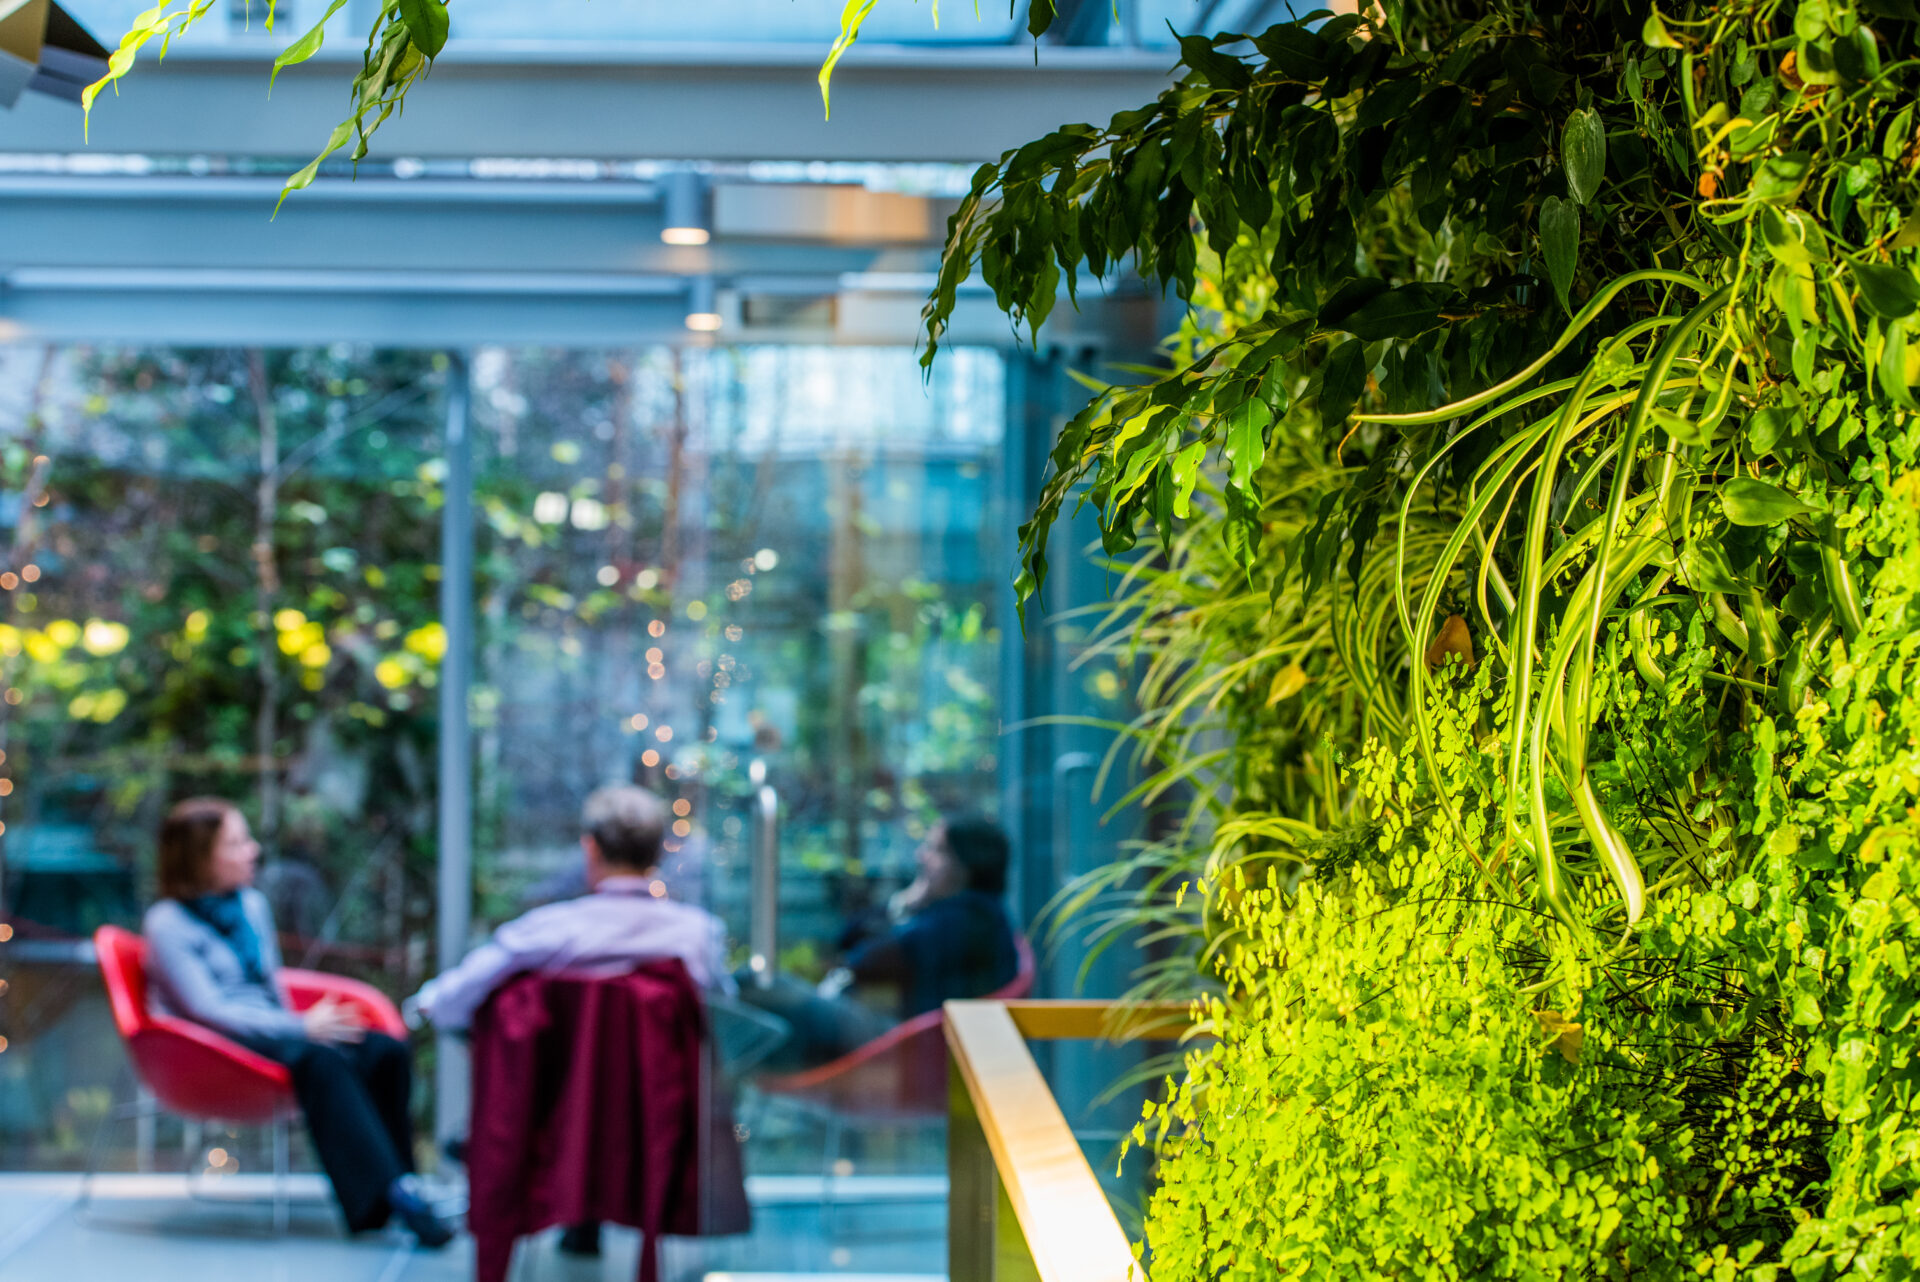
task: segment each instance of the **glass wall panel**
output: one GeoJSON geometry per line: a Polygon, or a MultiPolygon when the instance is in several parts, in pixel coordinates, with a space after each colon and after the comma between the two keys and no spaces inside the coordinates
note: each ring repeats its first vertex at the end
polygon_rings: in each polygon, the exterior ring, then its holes
{"type": "MultiPolygon", "coordinates": [[[[489,922],[582,887],[576,816],[588,790],[608,780],[639,780],[670,798],[677,816],[662,880],[665,893],[706,904],[726,922],[739,964],[749,941],[752,765],[761,761],[780,800],[780,967],[815,981],[833,964],[843,934],[912,878],[914,849],[941,812],[993,809],[998,785],[999,612],[1007,578],[999,479],[1006,410],[1004,358],[991,350],[954,350],[925,382],[911,350],[789,347],[660,348],[599,351],[480,350],[473,359],[474,413],[482,490],[477,719],[480,918],[489,922]]],[[[820,1170],[819,1131],[770,1124],[756,1133],[751,1162],[820,1170]]],[[[891,1160],[938,1164],[937,1149],[889,1150],[891,1160]]],[[[894,995],[864,995],[884,1011],[894,995]]]]}
{"type": "MultiPolygon", "coordinates": [[[[751,764],[761,762],[780,798],[780,967],[810,981],[832,966],[844,934],[912,878],[914,849],[940,813],[995,809],[1001,773],[1001,611],[1011,553],[1004,536],[1005,359],[990,349],[954,349],[926,380],[907,348],[656,347],[614,351],[483,349],[470,355],[476,458],[475,934],[532,905],[582,889],[576,818],[587,791],[608,780],[638,779],[668,796],[677,814],[661,888],[719,913],[742,963],[750,928],[751,764]]],[[[85,940],[102,922],[133,926],[154,894],[152,834],[168,803],[201,792],[237,799],[268,849],[260,881],[274,905],[288,962],[354,973],[401,997],[429,974],[435,910],[437,681],[448,639],[437,621],[447,356],[349,346],[281,351],[13,347],[0,347],[0,913],[11,936],[0,948],[0,1168],[77,1167],[109,1102],[131,1091],[85,940]]],[[[814,1119],[752,1110],[753,1169],[819,1172],[827,1138],[814,1119]]],[[[858,1170],[938,1169],[938,1134],[856,1134],[835,1151],[858,1170]]],[[[109,1166],[201,1161],[171,1123],[106,1131],[109,1166]]],[[[861,994],[883,1013],[898,995],[861,994]]]]}
{"type": "MultiPolygon", "coordinates": [[[[267,850],[259,882],[274,904],[287,961],[359,974],[397,993],[422,975],[433,904],[435,726],[430,687],[444,641],[437,620],[439,461],[448,360],[434,353],[373,351],[351,346],[291,351],[167,350],[0,346],[0,881],[8,941],[0,945],[0,1167],[76,1165],[111,1092],[129,1089],[85,938],[103,922],[135,927],[153,892],[153,832],[167,805],[185,795],[214,794],[240,802],[267,850]]],[[[122,1149],[136,1138],[129,1127],[109,1140],[122,1149]]]]}

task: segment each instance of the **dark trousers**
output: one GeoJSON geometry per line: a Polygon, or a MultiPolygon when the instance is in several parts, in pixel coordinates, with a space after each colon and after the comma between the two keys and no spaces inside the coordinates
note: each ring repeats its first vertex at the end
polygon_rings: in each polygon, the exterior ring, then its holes
{"type": "Polygon", "coordinates": [[[742,1000],[783,1019],[789,1028],[789,1038],[764,1059],[762,1066],[776,1072],[796,1072],[826,1064],[882,1035],[893,1024],[850,997],[824,998],[811,986],[790,975],[776,974],[771,987],[759,988],[754,976],[744,969],[736,975],[742,1000]]]}
{"type": "Polygon", "coordinates": [[[393,1180],[412,1170],[413,1135],[409,1108],[411,1073],[408,1047],[392,1037],[370,1031],[359,1043],[326,1044],[299,1038],[240,1038],[245,1046],[288,1067],[314,1146],[331,1183],[350,1232],[380,1228],[390,1216],[386,1193],[393,1180]]]}

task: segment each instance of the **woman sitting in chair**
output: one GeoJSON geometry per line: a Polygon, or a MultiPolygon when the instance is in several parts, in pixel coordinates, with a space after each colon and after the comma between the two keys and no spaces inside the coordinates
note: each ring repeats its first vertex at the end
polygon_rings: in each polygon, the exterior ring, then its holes
{"type": "Polygon", "coordinates": [[[996,824],[980,816],[956,814],[935,825],[917,851],[918,877],[890,901],[886,926],[876,931],[855,928],[842,937],[843,963],[815,988],[783,973],[762,987],[748,971],[740,974],[741,997],[787,1021],[790,1037],[765,1062],[777,1072],[791,1072],[824,1065],[882,1034],[892,1024],[937,1009],[949,998],[979,998],[1014,980],[1021,962],[1004,900],[1010,851],[1008,838],[996,824]],[[891,986],[898,992],[898,1008],[892,1020],[855,1000],[845,989],[855,982],[891,986]]]}
{"type": "Polygon", "coordinates": [[[365,1028],[344,1004],[331,997],[298,1014],[288,1008],[275,981],[280,959],[270,908],[252,883],[260,849],[239,809],[223,799],[199,798],[179,802],[167,815],[158,834],[158,878],[163,897],[144,916],[151,998],[155,1012],[197,1022],[288,1068],[309,1132],[351,1232],[374,1230],[396,1214],[424,1247],[443,1247],[453,1235],[421,1195],[412,1167],[409,1056],[404,1043],[365,1028]]]}

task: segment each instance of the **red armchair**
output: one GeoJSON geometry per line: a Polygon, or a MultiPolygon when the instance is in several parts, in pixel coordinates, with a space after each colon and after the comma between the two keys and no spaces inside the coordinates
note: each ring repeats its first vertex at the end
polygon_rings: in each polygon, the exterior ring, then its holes
{"type": "MultiPolygon", "coordinates": [[[[947,1052],[942,1026],[942,1012],[935,1009],[903,1022],[877,1038],[824,1065],[798,1073],[760,1076],[755,1085],[763,1092],[817,1108],[847,1122],[876,1123],[945,1119],[948,1107],[946,1072],[947,1052]]],[[[987,1000],[1013,1000],[1030,994],[1037,970],[1029,942],[1015,934],[1018,968],[1015,977],[1000,989],[985,995],[987,1000]]]]}
{"type": "MultiPolygon", "coordinates": [[[[287,1210],[285,1180],[287,1163],[286,1124],[299,1112],[287,1069],[196,1023],[151,1013],[148,1004],[145,943],[136,933],[105,925],[94,934],[95,950],[116,1027],[126,1047],[133,1074],[153,1100],[111,1113],[106,1120],[161,1108],[190,1119],[274,1126],[275,1224],[284,1228],[287,1210]]],[[[368,1027],[404,1040],[406,1028],[393,1004],[372,986],[349,978],[284,967],[278,977],[289,1008],[301,1012],[328,995],[350,1004],[368,1027]]],[[[97,1134],[83,1186],[84,1201],[94,1169],[99,1139],[97,1134]]]]}
{"type": "MultiPolygon", "coordinates": [[[[943,1012],[936,1009],[907,1020],[836,1060],[804,1072],[761,1076],[755,1084],[763,1096],[785,1100],[818,1117],[825,1127],[822,1181],[823,1216],[830,1217],[839,1201],[835,1184],[845,1131],[848,1126],[946,1123],[948,1110],[947,1047],[942,1027],[943,1012]]],[[[1035,980],[1036,962],[1027,939],[1015,934],[1018,965],[1015,977],[1000,989],[984,995],[988,1000],[1011,1000],[1029,996],[1035,980]]]]}

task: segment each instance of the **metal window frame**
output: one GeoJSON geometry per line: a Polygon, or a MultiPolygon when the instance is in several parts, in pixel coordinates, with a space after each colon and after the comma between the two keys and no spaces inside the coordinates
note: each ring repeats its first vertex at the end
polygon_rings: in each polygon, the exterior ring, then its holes
{"type": "MultiPolygon", "coordinates": [[[[473,746],[469,713],[474,649],[474,596],[475,530],[472,516],[473,474],[470,411],[470,362],[465,352],[450,353],[444,449],[446,472],[441,521],[440,615],[448,640],[439,673],[437,931],[437,959],[443,972],[459,963],[467,951],[471,929],[473,890],[473,746]]],[[[460,1035],[441,1029],[436,1036],[434,1136],[443,1143],[468,1132],[469,1090],[467,1046],[460,1035]]]]}

